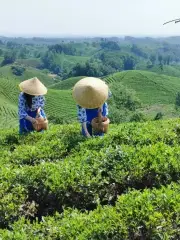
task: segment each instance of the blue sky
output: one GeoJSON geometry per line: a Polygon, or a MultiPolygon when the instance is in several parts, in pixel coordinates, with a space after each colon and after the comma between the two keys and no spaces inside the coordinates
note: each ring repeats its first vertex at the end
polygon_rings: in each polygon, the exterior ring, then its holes
{"type": "Polygon", "coordinates": [[[163,22],[180,17],[180,0],[0,0],[0,35],[35,36],[56,36],[69,35],[92,36],[110,35],[112,36],[135,35],[148,36],[171,35],[180,35],[180,24],[175,24],[173,23],[163,26],[163,22]]]}

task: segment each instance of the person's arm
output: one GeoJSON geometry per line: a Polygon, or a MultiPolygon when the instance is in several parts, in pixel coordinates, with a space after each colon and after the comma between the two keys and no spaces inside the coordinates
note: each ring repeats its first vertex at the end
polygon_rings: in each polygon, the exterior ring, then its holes
{"type": "Polygon", "coordinates": [[[103,115],[105,117],[109,116],[108,115],[108,105],[106,101],[103,106],[102,116],[103,115]]]}
{"type": "Polygon", "coordinates": [[[91,136],[88,131],[87,129],[86,120],[87,122],[86,110],[78,105],[77,108],[78,106],[78,119],[81,124],[86,136],[87,137],[91,137],[91,136]]]}
{"type": "Polygon", "coordinates": [[[86,137],[89,137],[87,138],[91,137],[91,136],[88,131],[87,128],[86,122],[83,122],[82,125],[83,128],[85,133],[86,137]]]}
{"type": "Polygon", "coordinates": [[[41,96],[35,96],[33,99],[33,103],[32,103],[34,111],[35,110],[39,110],[37,112],[37,116],[39,112],[39,117],[40,115],[41,110],[43,114],[42,114],[45,119],[46,117],[45,113],[43,109],[43,108],[45,104],[45,100],[44,96],[40,95],[41,96]]]}

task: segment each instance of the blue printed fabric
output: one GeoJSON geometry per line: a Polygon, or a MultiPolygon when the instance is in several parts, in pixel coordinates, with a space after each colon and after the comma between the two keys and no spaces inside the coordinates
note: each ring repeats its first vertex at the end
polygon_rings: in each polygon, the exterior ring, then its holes
{"type": "MultiPolygon", "coordinates": [[[[94,109],[87,109],[83,108],[78,105],[77,104],[78,112],[78,119],[80,123],[87,122],[91,122],[92,119],[98,116],[98,108],[94,109]]],[[[108,104],[105,102],[101,108],[101,112],[103,116],[107,116],[108,114],[108,104]]]]}
{"type": "MultiPolygon", "coordinates": [[[[26,101],[24,97],[23,93],[20,93],[19,98],[19,106],[18,111],[19,119],[23,119],[24,118],[29,114],[26,112],[30,111],[34,111],[41,107],[42,108],[43,108],[45,104],[45,100],[44,96],[34,96],[32,99],[32,106],[30,109],[26,103],[26,101]]],[[[44,112],[43,113],[44,115],[44,112]]]]}
{"type": "MultiPolygon", "coordinates": [[[[98,113],[98,109],[94,109],[95,111],[94,111],[87,109],[80,107],[82,106],[77,105],[78,111],[78,119],[80,123],[87,122],[87,121],[90,122],[91,122],[91,121],[93,117],[97,117],[97,115],[98,113]],[[96,116],[92,116],[95,114],[96,116]],[[92,113],[93,111],[93,115],[92,113]],[[96,114],[95,112],[96,112],[97,112],[96,114]]],[[[108,104],[105,102],[101,108],[102,114],[103,116],[107,116],[108,114],[108,104]]],[[[110,98],[112,95],[111,91],[109,90],[108,94],[108,98],[110,98]]]]}

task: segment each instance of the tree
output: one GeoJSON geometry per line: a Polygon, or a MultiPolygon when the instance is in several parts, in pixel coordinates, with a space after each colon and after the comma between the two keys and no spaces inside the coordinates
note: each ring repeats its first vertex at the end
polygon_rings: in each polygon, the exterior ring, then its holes
{"type": "Polygon", "coordinates": [[[137,113],[134,113],[130,119],[130,122],[145,122],[147,120],[144,114],[140,112],[135,112],[137,113]]]}
{"type": "Polygon", "coordinates": [[[149,59],[151,59],[149,60],[153,63],[151,64],[154,65],[156,61],[156,56],[153,54],[151,54],[149,59]]]}
{"type": "Polygon", "coordinates": [[[135,68],[136,62],[135,58],[132,56],[127,55],[123,57],[124,70],[133,70],[135,68]]]}
{"type": "Polygon", "coordinates": [[[27,47],[22,47],[19,53],[19,58],[24,59],[25,59],[28,52],[26,48],[27,47]]]}
{"type": "Polygon", "coordinates": [[[103,41],[105,40],[101,41],[100,45],[102,49],[113,50],[120,50],[120,47],[117,42],[111,41],[105,41],[107,40],[103,41]]]}
{"type": "Polygon", "coordinates": [[[135,91],[128,89],[122,85],[122,84],[118,82],[114,82],[110,88],[112,92],[112,100],[118,110],[119,109],[125,108],[131,111],[135,111],[137,108],[141,106],[140,100],[136,97],[135,91]]]}
{"type": "Polygon", "coordinates": [[[131,48],[131,51],[138,56],[142,57],[147,58],[147,54],[144,52],[142,52],[144,51],[135,44],[133,44],[131,48]]]}
{"type": "Polygon", "coordinates": [[[3,50],[1,48],[0,50],[0,56],[4,55],[3,54],[3,50]]]}
{"type": "Polygon", "coordinates": [[[41,58],[43,65],[42,63],[42,68],[48,69],[54,73],[56,74],[60,74],[61,72],[61,68],[56,62],[56,53],[55,53],[51,51],[47,51],[43,57],[41,58]]]}
{"type": "Polygon", "coordinates": [[[151,61],[149,59],[147,62],[147,69],[149,69],[153,67],[153,65],[151,61]]]}
{"type": "Polygon", "coordinates": [[[158,112],[154,118],[154,120],[159,120],[163,118],[163,113],[162,112],[158,112]]]}
{"type": "Polygon", "coordinates": [[[162,64],[163,56],[161,55],[159,55],[158,58],[159,63],[162,64]]]}
{"type": "Polygon", "coordinates": [[[176,96],[175,103],[176,108],[177,110],[180,106],[180,92],[178,92],[176,96]]]}
{"type": "Polygon", "coordinates": [[[49,51],[55,51],[53,52],[61,54],[63,52],[68,55],[76,55],[76,51],[77,52],[75,48],[72,46],[75,44],[71,43],[66,44],[62,43],[64,44],[59,44],[51,45],[48,47],[49,51]]]}
{"type": "Polygon", "coordinates": [[[1,64],[3,67],[5,65],[14,63],[16,59],[16,53],[14,52],[6,52],[3,60],[1,64]]]}
{"type": "Polygon", "coordinates": [[[17,76],[21,76],[24,72],[25,70],[26,69],[20,66],[12,66],[11,69],[13,74],[17,76]]]}

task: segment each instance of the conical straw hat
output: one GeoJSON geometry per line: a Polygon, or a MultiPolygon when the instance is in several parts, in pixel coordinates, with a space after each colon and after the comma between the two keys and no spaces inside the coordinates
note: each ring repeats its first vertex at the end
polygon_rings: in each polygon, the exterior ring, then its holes
{"type": "Polygon", "coordinates": [[[105,82],[97,78],[91,77],[86,77],[77,82],[74,87],[73,90],[72,94],[74,99],[79,106],[90,109],[101,107],[100,106],[107,100],[108,96],[108,87],[105,82]]]}
{"type": "Polygon", "coordinates": [[[35,77],[24,81],[19,84],[19,86],[22,92],[26,93],[30,95],[36,96],[41,95],[45,95],[47,93],[47,89],[41,82],[37,77],[35,77]]]}

